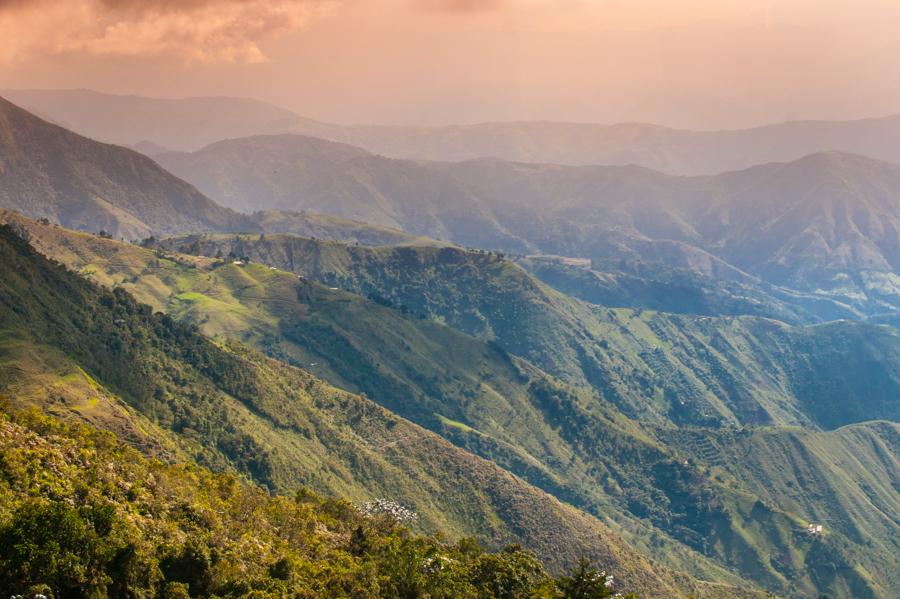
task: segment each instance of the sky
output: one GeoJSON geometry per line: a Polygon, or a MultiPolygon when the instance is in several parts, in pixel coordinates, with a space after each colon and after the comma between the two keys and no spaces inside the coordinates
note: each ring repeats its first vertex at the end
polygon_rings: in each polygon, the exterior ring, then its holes
{"type": "Polygon", "coordinates": [[[639,121],[699,129],[735,128],[795,119],[844,119],[900,113],[900,2],[889,0],[98,0],[0,0],[0,88],[88,88],[113,93],[171,97],[206,95],[250,96],[289,108],[304,116],[330,122],[427,125],[516,120],[548,120],[610,123],[639,121]]]}

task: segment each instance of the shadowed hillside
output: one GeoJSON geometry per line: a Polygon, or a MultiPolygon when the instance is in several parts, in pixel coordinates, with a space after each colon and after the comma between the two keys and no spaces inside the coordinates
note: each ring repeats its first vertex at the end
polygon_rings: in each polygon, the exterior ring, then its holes
{"type": "Polygon", "coordinates": [[[166,172],[150,159],[127,148],[98,143],[41,120],[0,98],[0,207],[13,209],[35,218],[44,218],[67,227],[95,232],[104,231],[112,236],[133,239],[184,232],[213,231],[271,231],[370,244],[439,243],[387,227],[372,225],[331,215],[273,210],[261,211],[249,216],[240,215],[211,201],[192,186],[166,172]]]}
{"type": "Polygon", "coordinates": [[[217,205],[188,184],[171,175],[145,156],[124,148],[95,142],[42,120],[0,98],[0,206],[17,210],[34,217],[44,217],[71,227],[95,231],[104,230],[117,237],[139,238],[152,233],[161,234],[190,231],[256,230],[249,219],[217,205]]]}

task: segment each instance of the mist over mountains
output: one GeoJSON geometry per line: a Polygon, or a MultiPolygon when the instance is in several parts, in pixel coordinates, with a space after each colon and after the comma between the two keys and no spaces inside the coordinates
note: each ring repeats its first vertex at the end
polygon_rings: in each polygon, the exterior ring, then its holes
{"type": "Polygon", "coordinates": [[[140,146],[153,154],[163,151],[195,151],[215,141],[264,134],[293,133],[351,144],[385,156],[416,160],[455,161],[490,158],[520,162],[578,165],[637,165],[672,174],[696,175],[743,169],[760,163],[792,161],[808,154],[832,151],[856,153],[891,162],[900,162],[900,114],[852,121],[794,121],[741,130],[705,131],[680,130],[645,123],[601,124],[553,122],[509,122],[423,127],[331,124],[318,122],[257,100],[222,97],[162,99],[104,94],[87,90],[3,90],[0,94],[37,114],[91,138],[121,145],[140,146]]]}
{"type": "Polygon", "coordinates": [[[185,150],[196,149],[218,140],[267,133],[280,133],[297,125],[299,118],[291,112],[256,100],[236,98],[197,98],[181,100],[166,100],[133,96],[117,96],[86,90],[3,90],[0,94],[43,118],[96,140],[126,146],[145,144],[143,149],[170,150],[185,150]]]}
{"type": "Polygon", "coordinates": [[[133,240],[148,237],[200,231],[272,231],[371,243],[415,243],[416,236],[397,230],[321,214],[305,214],[263,209],[251,215],[243,215],[215,203],[190,184],[169,173],[151,159],[129,148],[94,141],[43,120],[0,97],[0,207],[11,208],[34,218],[45,218],[68,227],[95,232],[103,231],[112,236],[133,240]]]}

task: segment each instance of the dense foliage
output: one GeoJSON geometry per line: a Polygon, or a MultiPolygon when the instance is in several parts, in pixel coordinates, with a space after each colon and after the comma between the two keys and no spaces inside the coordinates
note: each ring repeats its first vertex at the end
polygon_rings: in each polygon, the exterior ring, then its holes
{"type": "Polygon", "coordinates": [[[554,581],[531,552],[514,547],[490,554],[469,538],[451,544],[439,538],[414,535],[389,514],[367,516],[345,500],[321,497],[303,488],[293,499],[268,494],[228,474],[215,474],[195,466],[166,464],[148,459],[106,434],[83,425],[68,425],[37,412],[4,413],[0,418],[0,585],[9,594],[43,594],[60,599],[82,597],[250,597],[459,598],[611,598],[613,584],[582,562],[571,574],[554,581]]]}

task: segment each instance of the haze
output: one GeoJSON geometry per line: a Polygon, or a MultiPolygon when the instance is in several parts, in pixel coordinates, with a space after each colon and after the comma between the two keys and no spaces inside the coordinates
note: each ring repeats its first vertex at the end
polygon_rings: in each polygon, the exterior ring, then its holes
{"type": "Polygon", "coordinates": [[[68,2],[0,0],[0,88],[81,88],[164,97],[207,95],[254,96],[319,120],[344,123],[439,124],[518,120],[548,120],[603,122],[638,121],[701,129],[732,128],[793,119],[846,119],[900,113],[900,4],[883,0],[771,2],[732,0],[714,3],[691,0],[490,0],[346,0],[342,2],[305,0],[193,0],[189,1],[79,0],[68,2]]]}

